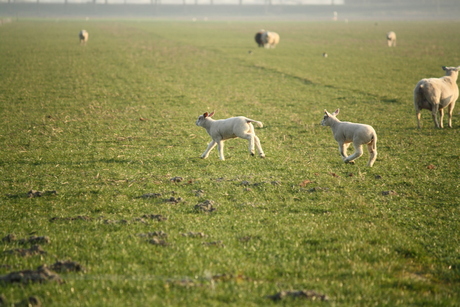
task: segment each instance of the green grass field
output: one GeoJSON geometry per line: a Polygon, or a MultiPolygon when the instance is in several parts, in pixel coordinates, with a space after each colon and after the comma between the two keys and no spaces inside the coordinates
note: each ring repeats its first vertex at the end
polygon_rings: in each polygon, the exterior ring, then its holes
{"type": "Polygon", "coordinates": [[[460,22],[290,22],[88,21],[20,20],[0,27],[0,238],[13,233],[18,240],[0,240],[0,296],[11,305],[36,295],[44,306],[372,306],[456,306],[460,300],[460,117],[458,106],[454,113],[453,129],[435,129],[429,111],[422,111],[423,127],[417,130],[411,91],[421,78],[443,76],[442,66],[460,66],[460,22]],[[194,123],[199,114],[215,110],[215,119],[242,115],[264,122],[264,128],[255,128],[267,158],[250,157],[245,139],[227,140],[225,150],[226,161],[219,161],[216,148],[206,160],[199,158],[210,140],[205,130],[194,123]],[[340,107],[340,120],[371,124],[379,134],[378,157],[373,168],[366,167],[368,151],[353,165],[343,163],[329,127],[320,126],[324,108],[331,112],[340,107]],[[59,260],[77,261],[84,271],[56,272],[64,282],[8,282],[9,273],[53,265],[59,260]],[[288,297],[276,303],[267,297],[280,291],[313,290],[328,297],[328,301],[309,301],[288,297]],[[261,27],[280,33],[280,46],[271,50],[257,48],[253,36],[261,27]],[[24,256],[20,253],[34,244],[25,240],[32,236],[48,236],[51,242],[39,244],[46,253],[24,256]],[[385,33],[392,30],[398,34],[398,47],[386,47],[385,33]],[[88,45],[80,47],[77,33],[84,27],[90,34],[88,45]],[[203,212],[194,206],[208,200],[213,202],[214,212],[203,212]],[[30,190],[57,192],[28,198],[30,190]]]}

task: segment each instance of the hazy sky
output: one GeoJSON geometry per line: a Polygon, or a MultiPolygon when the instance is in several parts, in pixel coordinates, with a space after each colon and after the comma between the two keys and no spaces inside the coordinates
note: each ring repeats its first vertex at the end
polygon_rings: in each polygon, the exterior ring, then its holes
{"type": "MultiPolygon", "coordinates": [[[[327,5],[343,5],[345,0],[271,0],[271,3],[275,5],[277,4],[292,5],[304,4],[327,5]]],[[[150,3],[150,0],[107,0],[108,3],[150,3]]],[[[239,4],[239,0],[213,0],[214,5],[223,4],[239,4]]],[[[210,4],[212,0],[185,0],[186,4],[210,4]]],[[[243,4],[263,4],[268,3],[268,0],[242,0],[243,4]]],[[[182,5],[184,2],[184,0],[158,0],[159,3],[168,4],[178,4],[182,5]]],[[[64,0],[38,0],[41,3],[64,3],[64,0]]],[[[92,3],[92,0],[68,0],[68,3],[92,3]]],[[[13,2],[37,2],[37,0],[11,0],[13,2]]],[[[96,0],[96,3],[105,3],[105,0],[96,0]]],[[[0,0],[0,2],[6,2],[9,0],[0,0]]]]}

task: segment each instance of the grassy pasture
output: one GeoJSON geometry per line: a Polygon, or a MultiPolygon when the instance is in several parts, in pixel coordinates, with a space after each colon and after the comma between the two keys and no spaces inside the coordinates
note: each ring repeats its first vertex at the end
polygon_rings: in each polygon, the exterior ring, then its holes
{"type": "Polygon", "coordinates": [[[50,236],[51,243],[41,245],[47,254],[24,257],[7,251],[31,246],[17,242],[0,241],[0,275],[52,264],[57,260],[73,260],[87,268],[84,272],[58,273],[66,283],[18,284],[0,283],[0,294],[12,304],[35,294],[45,306],[208,306],[306,305],[305,300],[288,298],[276,304],[265,297],[283,290],[313,290],[328,295],[329,302],[312,302],[308,305],[355,306],[385,305],[396,306],[455,306],[460,300],[460,150],[460,113],[455,110],[452,129],[435,130],[428,110],[422,113],[423,129],[417,130],[411,92],[420,78],[443,76],[442,66],[460,66],[460,22],[271,22],[75,21],[26,21],[13,22],[0,27],[0,237],[13,233],[19,238],[50,236]],[[244,115],[263,122],[265,127],[256,129],[267,159],[248,156],[246,140],[227,140],[224,162],[219,161],[216,148],[207,160],[198,159],[210,139],[205,130],[194,125],[198,114],[216,109],[215,119],[244,115]],[[339,119],[370,124],[377,130],[379,155],[373,168],[366,168],[367,152],[353,166],[342,163],[329,127],[319,126],[325,108],[331,112],[340,107],[339,119]],[[260,27],[279,32],[281,43],[275,50],[257,49],[252,37],[260,27]],[[166,246],[155,245],[139,234],[164,231],[166,246]],[[399,35],[397,48],[386,48],[385,33],[391,29],[399,35]],[[194,205],[212,199],[217,210],[211,213],[199,212],[194,205]],[[79,46],[77,34],[82,27],[90,32],[88,46],[79,46]],[[30,190],[57,191],[57,195],[28,198],[26,194],[30,190]],[[140,217],[153,214],[168,218],[163,221],[140,217]],[[203,232],[205,237],[182,236],[190,232],[203,232]],[[157,198],[141,198],[145,193],[161,193],[157,198]],[[176,175],[184,178],[183,182],[171,182],[176,175]],[[168,202],[171,197],[182,199],[178,203],[168,202]]]}

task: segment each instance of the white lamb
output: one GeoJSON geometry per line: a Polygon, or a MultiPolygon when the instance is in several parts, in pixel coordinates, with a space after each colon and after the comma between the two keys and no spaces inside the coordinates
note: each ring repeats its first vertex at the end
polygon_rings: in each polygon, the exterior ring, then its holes
{"type": "Polygon", "coordinates": [[[227,119],[215,120],[211,118],[215,113],[213,112],[209,114],[207,112],[197,118],[196,125],[205,128],[212,139],[204,153],[200,157],[204,159],[207,158],[211,150],[217,145],[219,153],[220,160],[225,160],[223,152],[224,142],[225,140],[238,137],[249,140],[249,151],[251,155],[254,155],[254,145],[256,147],[260,157],[264,158],[265,156],[261,146],[259,138],[255,134],[252,123],[256,123],[259,127],[263,127],[262,122],[250,119],[242,116],[229,118],[227,119]]]}
{"type": "Polygon", "coordinates": [[[396,45],[396,36],[395,32],[391,31],[387,33],[387,39],[388,47],[395,47],[396,45]]]}
{"type": "Polygon", "coordinates": [[[459,89],[457,83],[456,83],[460,66],[456,67],[447,67],[443,66],[442,68],[446,73],[445,77],[423,79],[418,82],[414,90],[414,105],[416,113],[418,129],[420,126],[420,119],[421,115],[420,113],[422,109],[426,109],[431,110],[433,120],[435,124],[435,128],[443,128],[444,108],[448,107],[449,117],[448,126],[452,129],[452,116],[455,104],[459,96],[459,89]],[[437,114],[438,110],[440,115],[440,121],[437,120],[437,114]]]}
{"type": "Polygon", "coordinates": [[[87,40],[88,42],[89,33],[85,30],[81,30],[79,33],[80,44],[86,44],[87,40]]]}
{"type": "Polygon", "coordinates": [[[345,163],[354,163],[354,160],[363,155],[362,145],[367,144],[368,149],[370,156],[367,166],[372,167],[377,157],[377,135],[373,127],[363,124],[346,122],[342,122],[335,117],[340,113],[338,108],[332,115],[325,110],[325,115],[320,125],[331,127],[335,139],[339,145],[339,151],[345,163]],[[351,156],[347,156],[347,149],[352,141],[355,151],[351,156]]]}

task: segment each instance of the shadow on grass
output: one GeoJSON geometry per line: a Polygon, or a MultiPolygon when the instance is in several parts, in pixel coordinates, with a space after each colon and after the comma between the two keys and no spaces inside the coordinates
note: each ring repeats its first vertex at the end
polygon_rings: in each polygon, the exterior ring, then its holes
{"type": "Polygon", "coordinates": [[[340,88],[336,86],[330,84],[326,85],[316,84],[311,80],[304,78],[291,74],[286,73],[275,69],[262,66],[258,65],[255,65],[250,67],[252,67],[266,71],[272,73],[289,77],[298,81],[306,85],[312,85],[321,86],[325,88],[328,88],[336,90],[345,90],[359,95],[371,97],[373,101],[377,101],[385,103],[400,103],[402,102],[398,99],[385,97],[381,97],[377,95],[364,91],[356,89],[348,89],[340,88]]]}

